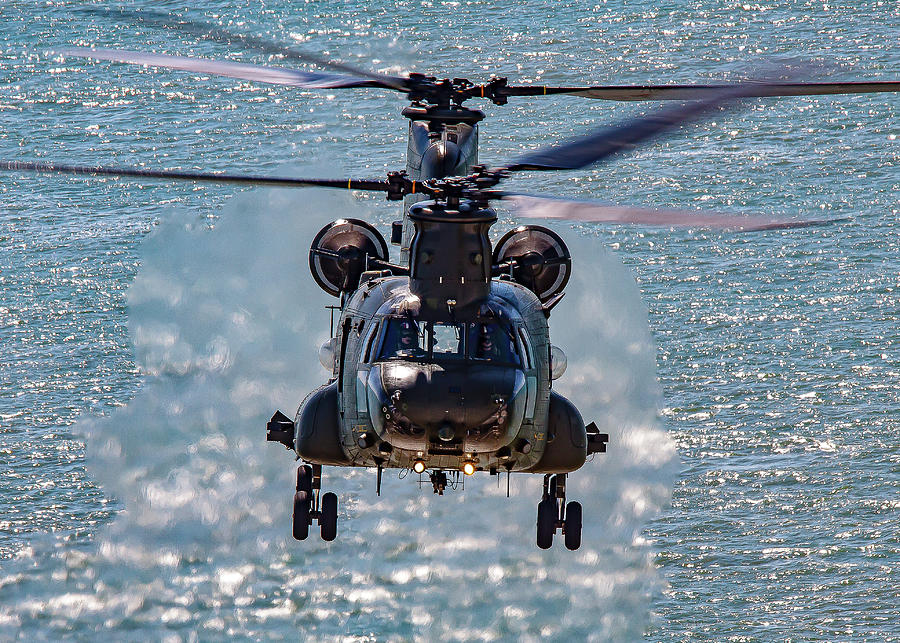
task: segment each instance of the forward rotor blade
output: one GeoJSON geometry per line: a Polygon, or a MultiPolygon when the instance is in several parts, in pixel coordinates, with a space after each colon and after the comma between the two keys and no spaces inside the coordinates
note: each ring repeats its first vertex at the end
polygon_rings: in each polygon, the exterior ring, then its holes
{"type": "Polygon", "coordinates": [[[93,15],[114,16],[160,28],[185,33],[189,33],[202,38],[230,45],[237,45],[271,55],[276,55],[291,59],[314,64],[324,68],[339,71],[355,77],[366,78],[381,84],[377,86],[389,87],[401,91],[407,91],[407,79],[370,72],[345,64],[332,61],[259,37],[233,32],[218,25],[197,19],[177,16],[164,12],[150,9],[132,10],[125,8],[111,8],[83,7],[78,11],[93,15]]]}
{"type": "Polygon", "coordinates": [[[198,181],[221,184],[231,184],[255,186],[286,187],[323,187],[354,190],[389,191],[389,182],[382,180],[327,179],[299,179],[295,178],[237,174],[220,174],[190,171],[162,171],[125,167],[84,166],[50,163],[18,161],[0,161],[0,170],[11,171],[22,171],[45,172],[92,176],[109,176],[150,179],[198,181]]]}
{"type": "Polygon", "coordinates": [[[713,91],[703,100],[658,109],[645,116],[632,119],[611,127],[598,129],[591,133],[560,144],[553,145],[525,155],[501,170],[510,171],[533,170],[543,171],[579,169],[599,162],[625,150],[631,149],[674,128],[698,119],[705,114],[721,107],[734,106],[743,99],[765,90],[770,85],[747,83],[713,91]]]}
{"type": "Polygon", "coordinates": [[[323,89],[361,87],[370,87],[395,88],[374,80],[327,73],[311,72],[282,68],[207,59],[183,57],[115,49],[93,49],[72,47],[55,50],[64,56],[74,56],[181,70],[207,74],[211,74],[249,81],[313,89],[323,89]]]}
{"type": "MultiPolygon", "coordinates": [[[[735,89],[739,85],[713,84],[711,85],[643,85],[621,86],[567,87],[520,86],[509,86],[502,89],[502,93],[507,96],[573,95],[587,98],[616,101],[681,100],[705,99],[722,90],[735,89]]],[[[786,83],[774,83],[758,86],[757,90],[744,94],[745,97],[772,97],[853,94],[888,92],[900,92],[900,81],[850,81],[844,82],[786,83]]]]}
{"type": "Polygon", "coordinates": [[[512,205],[514,215],[525,218],[558,219],[592,222],[647,225],[665,227],[700,227],[747,232],[752,231],[797,228],[826,225],[836,220],[783,220],[762,216],[746,216],[714,212],[671,209],[657,209],[606,204],[594,201],[550,198],[519,194],[504,194],[503,200],[512,205]]]}

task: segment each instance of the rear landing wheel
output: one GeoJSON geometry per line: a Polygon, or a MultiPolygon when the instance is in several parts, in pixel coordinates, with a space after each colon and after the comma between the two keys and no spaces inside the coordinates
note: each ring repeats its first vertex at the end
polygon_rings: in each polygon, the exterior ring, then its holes
{"type": "Polygon", "coordinates": [[[564,538],[565,546],[570,550],[576,550],[580,547],[582,530],[582,505],[578,502],[569,502],[566,508],[566,515],[564,523],[564,538]]]}
{"type": "Polygon", "coordinates": [[[310,521],[310,494],[304,490],[295,492],[293,506],[293,518],[292,523],[293,533],[293,537],[298,540],[304,540],[308,537],[310,521]]]}
{"type": "Polygon", "coordinates": [[[556,528],[557,512],[557,505],[555,500],[551,498],[544,498],[538,505],[537,528],[537,544],[540,549],[549,549],[552,545],[553,536],[556,528]]]}
{"type": "Polygon", "coordinates": [[[338,500],[336,494],[330,492],[323,495],[321,501],[321,510],[319,518],[321,538],[326,541],[332,541],[336,538],[337,532],[337,512],[338,500]]]}

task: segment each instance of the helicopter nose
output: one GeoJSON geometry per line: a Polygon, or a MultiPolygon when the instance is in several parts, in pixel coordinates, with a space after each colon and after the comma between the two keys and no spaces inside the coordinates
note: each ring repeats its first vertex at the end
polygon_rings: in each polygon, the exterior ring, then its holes
{"type": "Polygon", "coordinates": [[[524,414],[525,398],[525,376],[518,368],[492,366],[444,367],[437,365],[381,364],[380,374],[370,373],[370,412],[375,428],[383,438],[400,448],[421,450],[430,444],[440,448],[456,448],[479,452],[495,450],[507,444],[517,433],[524,414]],[[374,410],[371,401],[379,405],[374,410]]]}

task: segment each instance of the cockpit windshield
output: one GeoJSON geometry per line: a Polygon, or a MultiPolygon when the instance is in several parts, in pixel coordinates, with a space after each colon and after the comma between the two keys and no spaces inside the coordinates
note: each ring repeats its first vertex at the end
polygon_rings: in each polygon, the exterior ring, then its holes
{"type": "Polygon", "coordinates": [[[465,324],[451,324],[434,322],[428,324],[431,338],[431,352],[435,360],[461,360],[465,358],[465,324]]]}
{"type": "Polygon", "coordinates": [[[473,360],[478,362],[520,366],[522,362],[520,349],[511,326],[496,321],[467,323],[420,322],[406,318],[388,319],[377,360],[404,359],[439,362],[473,360]]]}

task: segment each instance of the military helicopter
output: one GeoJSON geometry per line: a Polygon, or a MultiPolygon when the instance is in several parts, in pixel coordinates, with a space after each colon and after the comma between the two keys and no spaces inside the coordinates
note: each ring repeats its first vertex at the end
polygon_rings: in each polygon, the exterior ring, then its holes
{"type": "MultiPolygon", "coordinates": [[[[313,278],[326,292],[340,299],[338,326],[318,354],[331,376],[328,382],[307,396],[293,419],[277,411],[267,425],[266,440],[282,443],[301,459],[293,501],[293,536],[305,540],[316,521],[324,541],[337,537],[338,496],[321,492],[323,466],[375,468],[378,494],[384,469],[411,470],[427,477],[437,495],[479,471],[543,474],[543,490],[537,513],[537,546],[549,549],[557,531],[562,531],[567,549],[581,546],[582,504],[566,500],[566,475],[582,467],[590,455],[606,452],[608,436],[584,421],[576,406],[552,389],[552,382],[566,371],[566,355],[550,343],[549,316],[564,295],[572,267],[571,256],[561,236],[536,224],[515,227],[492,245],[487,233],[498,218],[489,203],[498,199],[515,205],[521,217],[720,227],[747,231],[819,225],[826,221],[781,221],[769,218],[654,210],[525,195],[497,190],[500,181],[519,171],[577,170],[604,161],[717,109],[735,106],[749,97],[900,90],[900,82],[862,83],[757,82],[731,85],[618,87],[513,87],[500,77],[480,86],[463,79],[443,80],[416,74],[400,78],[368,73],[197,21],[180,21],[177,26],[211,38],[337,69],[343,74],[327,74],[117,50],[65,49],[65,54],[187,70],[308,88],[379,87],[405,92],[413,103],[402,112],[410,120],[407,169],[380,179],[311,179],[83,166],[13,161],[0,163],[0,169],[288,187],[317,187],[384,192],[389,200],[404,200],[404,218],[392,226],[391,242],[401,247],[400,262],[391,263],[385,238],[371,225],[358,219],[340,219],[324,227],[313,240],[308,261],[313,278]],[[484,114],[461,106],[469,98],[484,97],[503,105],[509,96],[563,94],[623,100],[691,99],[527,155],[495,169],[477,163],[478,125],[484,114]]],[[[167,14],[138,12],[138,19],[167,28],[174,25],[167,14]]]]}

